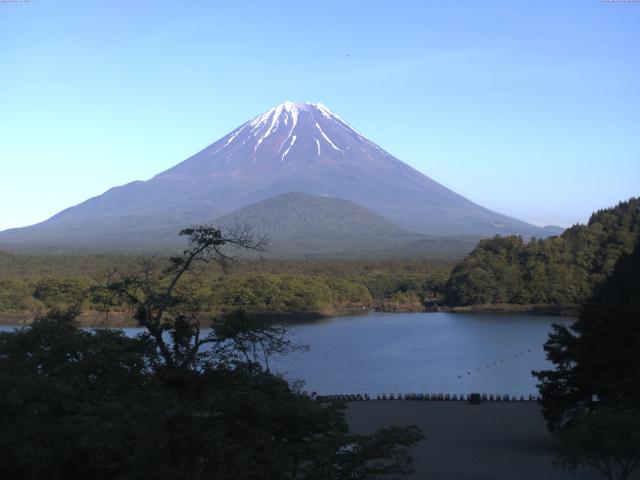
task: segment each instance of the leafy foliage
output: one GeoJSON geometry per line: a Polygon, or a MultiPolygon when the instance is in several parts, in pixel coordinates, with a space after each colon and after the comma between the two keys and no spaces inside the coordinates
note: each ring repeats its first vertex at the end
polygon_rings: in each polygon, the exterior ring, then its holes
{"type": "Polygon", "coordinates": [[[545,346],[548,358],[557,366],[555,370],[536,372],[540,385],[545,415],[552,429],[563,425],[573,416],[574,412],[597,406],[624,407],[637,407],[640,403],[640,304],[640,243],[633,253],[621,256],[612,275],[599,285],[590,299],[586,302],[578,319],[570,328],[557,324],[545,346]]]}
{"type": "Polygon", "coordinates": [[[64,309],[65,307],[76,306],[80,307],[84,301],[85,293],[85,289],[79,280],[74,279],[60,278],[62,279],[45,278],[36,283],[33,293],[34,298],[41,301],[47,309],[64,309]]]}
{"type": "Polygon", "coordinates": [[[619,478],[627,478],[640,459],[640,335],[640,242],[632,253],[620,255],[611,275],[595,288],[593,296],[585,303],[577,321],[569,328],[557,324],[545,346],[548,358],[555,364],[555,370],[533,372],[540,381],[543,411],[549,427],[559,440],[560,450],[560,462],[573,468],[580,464],[587,464],[596,468],[610,478],[614,478],[614,471],[619,472],[619,478]]]}
{"type": "Polygon", "coordinates": [[[147,359],[152,357],[152,351],[144,341],[126,338],[120,331],[100,330],[91,333],[78,329],[73,321],[73,315],[54,312],[25,329],[0,335],[0,477],[13,479],[80,478],[115,478],[115,474],[128,471],[143,445],[143,438],[154,434],[156,427],[149,419],[156,405],[153,377],[148,374],[147,359]]]}
{"type": "MultiPolygon", "coordinates": [[[[424,302],[442,302],[444,289],[452,264],[444,261],[408,260],[384,260],[372,261],[342,260],[251,260],[241,259],[235,263],[233,269],[224,275],[216,265],[198,265],[197,275],[190,275],[182,282],[192,295],[196,296],[200,307],[206,313],[230,312],[239,308],[254,313],[286,314],[327,313],[344,310],[376,307],[385,309],[422,308],[424,302]]],[[[104,312],[125,313],[127,305],[113,295],[95,297],[98,293],[94,287],[112,279],[115,272],[129,271],[134,263],[138,272],[143,268],[141,264],[150,260],[132,256],[86,255],[45,255],[31,256],[0,253],[0,313],[10,318],[13,313],[43,312],[48,308],[64,309],[78,306],[79,298],[94,297],[91,302],[83,301],[79,308],[87,315],[92,308],[104,312]]],[[[153,260],[161,263],[166,257],[158,256],[153,260]]],[[[105,314],[95,316],[101,320],[105,314]]]]}
{"type": "Polygon", "coordinates": [[[236,312],[202,338],[199,326],[201,310],[190,290],[198,283],[182,281],[197,270],[196,265],[214,262],[227,267],[233,260],[222,248],[231,243],[250,250],[261,247],[249,234],[228,235],[212,227],[203,226],[181,232],[190,238],[190,246],[177,256],[140,262],[137,270],[111,275],[107,284],[91,290],[92,298],[127,304],[146,332],[133,339],[116,330],[82,331],[74,321],[77,311],[54,312],[15,332],[0,334],[0,477],[16,479],[190,479],[207,478],[243,480],[256,479],[368,479],[390,474],[401,475],[413,471],[408,449],[423,437],[416,427],[392,427],[368,436],[349,435],[342,403],[319,403],[268,370],[268,357],[299,348],[290,342],[284,328],[264,324],[236,312]]]}
{"type": "Polygon", "coordinates": [[[533,239],[527,243],[520,237],[498,237],[481,241],[477,248],[453,269],[446,287],[446,303],[451,305],[495,304],[500,303],[529,304],[577,304],[588,298],[595,286],[611,273],[618,257],[632,250],[640,235],[640,199],[633,198],[613,208],[598,211],[592,215],[587,225],[577,225],[565,231],[561,236],[540,240],[533,239]]]}
{"type": "Polygon", "coordinates": [[[640,461],[640,410],[621,410],[600,409],[582,413],[575,417],[572,422],[556,434],[558,449],[558,456],[556,464],[574,471],[580,466],[587,466],[595,469],[611,480],[617,479],[622,480],[628,479],[640,461]]]}
{"type": "Polygon", "coordinates": [[[293,311],[299,312],[308,311],[317,311],[332,306],[337,306],[353,304],[370,304],[373,300],[365,285],[345,279],[334,279],[326,277],[295,275],[283,275],[279,276],[260,274],[256,275],[235,276],[230,278],[220,277],[212,282],[204,293],[205,301],[212,305],[221,305],[227,308],[241,308],[262,311],[278,311],[282,312],[293,311]]]}

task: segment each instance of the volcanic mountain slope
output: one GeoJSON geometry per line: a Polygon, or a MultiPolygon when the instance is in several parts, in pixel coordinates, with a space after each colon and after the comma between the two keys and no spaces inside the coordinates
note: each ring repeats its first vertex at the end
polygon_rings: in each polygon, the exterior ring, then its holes
{"type": "Polygon", "coordinates": [[[292,191],[350,200],[387,218],[399,226],[434,235],[475,235],[514,234],[548,236],[549,231],[491,211],[479,206],[432,180],[389,154],[358,132],[321,104],[285,102],[243,124],[216,142],[186,160],[146,181],[137,181],[117,187],[66,210],[35,226],[0,232],[0,243],[27,240],[45,245],[52,236],[66,235],[77,243],[109,243],[109,239],[137,239],[141,242],[154,242],[177,226],[205,222],[253,203],[292,191]]]}

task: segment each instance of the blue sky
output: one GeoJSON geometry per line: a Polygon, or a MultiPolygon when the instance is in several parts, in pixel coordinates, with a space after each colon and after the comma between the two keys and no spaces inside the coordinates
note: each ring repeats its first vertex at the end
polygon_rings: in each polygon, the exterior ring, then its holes
{"type": "Polygon", "coordinates": [[[568,225],[586,221],[590,212],[640,193],[640,2],[604,2],[597,0],[565,1],[308,1],[237,2],[114,0],[32,0],[26,3],[0,3],[0,229],[34,223],[115,185],[148,178],[188,157],[250,118],[284,100],[322,102],[386,150],[441,183],[485,207],[535,223],[568,225]]]}

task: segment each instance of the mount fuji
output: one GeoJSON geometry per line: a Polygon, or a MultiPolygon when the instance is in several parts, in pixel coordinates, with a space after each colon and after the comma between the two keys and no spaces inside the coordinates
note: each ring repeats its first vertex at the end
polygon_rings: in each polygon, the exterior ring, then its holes
{"type": "Polygon", "coordinates": [[[389,154],[320,103],[296,103],[287,101],[253,118],[186,160],[146,181],[136,181],[110,189],[104,193],[60,212],[44,222],[28,227],[0,232],[0,245],[75,246],[116,246],[155,244],[174,237],[176,230],[190,224],[209,222],[249,205],[290,192],[347,200],[384,217],[394,224],[415,234],[448,236],[457,235],[487,236],[513,234],[542,237],[560,233],[554,228],[541,228],[483,208],[440,184],[389,154]]]}

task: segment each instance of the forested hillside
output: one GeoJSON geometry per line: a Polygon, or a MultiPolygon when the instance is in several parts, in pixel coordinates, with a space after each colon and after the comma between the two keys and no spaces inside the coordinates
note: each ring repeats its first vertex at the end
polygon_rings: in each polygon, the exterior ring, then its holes
{"type": "Polygon", "coordinates": [[[362,236],[369,234],[398,235],[403,233],[402,229],[385,218],[352,202],[342,199],[308,195],[297,192],[290,192],[245,207],[217,219],[215,223],[223,227],[233,227],[237,225],[248,225],[257,235],[266,235],[269,240],[326,236],[335,240],[355,235],[362,236]]]}
{"type": "Polygon", "coordinates": [[[608,275],[621,255],[632,251],[639,238],[640,226],[640,199],[633,198],[614,207],[598,211],[591,216],[587,225],[576,225],[568,229],[561,236],[526,242],[519,236],[498,237],[481,241],[476,249],[454,268],[447,283],[445,296],[446,304],[453,306],[484,304],[574,304],[583,302],[590,294],[593,288],[608,275]]]}
{"type": "MultiPolygon", "coordinates": [[[[204,311],[217,313],[242,309],[249,312],[308,316],[337,314],[344,311],[372,308],[389,311],[421,311],[427,308],[440,308],[443,302],[452,307],[504,304],[531,305],[535,304],[568,305],[580,303],[590,295],[593,287],[607,277],[620,255],[631,252],[640,235],[640,199],[632,199],[615,207],[593,213],[587,225],[573,226],[558,237],[526,241],[516,236],[498,237],[481,241],[477,248],[455,267],[452,262],[416,258],[389,260],[323,260],[245,259],[236,264],[229,275],[215,269],[206,269],[194,277],[190,292],[204,311]]],[[[125,272],[136,265],[136,257],[124,255],[20,255],[0,252],[0,321],[27,320],[51,308],[63,309],[76,304],[84,312],[101,315],[98,308],[88,300],[90,288],[105,281],[110,271],[125,272]]],[[[120,306],[113,304],[112,309],[117,313],[120,306]]]]}

